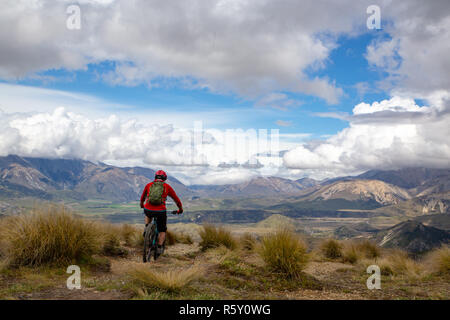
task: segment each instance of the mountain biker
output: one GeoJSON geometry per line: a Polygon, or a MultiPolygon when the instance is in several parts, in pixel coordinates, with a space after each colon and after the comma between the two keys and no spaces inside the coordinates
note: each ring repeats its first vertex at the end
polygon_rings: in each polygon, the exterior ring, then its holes
{"type": "Polygon", "coordinates": [[[157,228],[159,232],[158,240],[157,255],[162,254],[164,241],[167,228],[167,215],[165,203],[168,195],[175,201],[178,208],[177,214],[183,213],[182,203],[171,186],[165,182],[167,179],[167,174],[162,170],[156,171],[154,181],[146,185],[143,191],[140,201],[140,207],[144,209],[145,219],[145,226],[152,222],[152,217],[156,219],[157,228]],[[155,202],[154,198],[151,204],[150,195],[154,195],[156,191],[156,197],[162,197],[155,202]],[[160,189],[156,188],[160,186],[160,189]]]}

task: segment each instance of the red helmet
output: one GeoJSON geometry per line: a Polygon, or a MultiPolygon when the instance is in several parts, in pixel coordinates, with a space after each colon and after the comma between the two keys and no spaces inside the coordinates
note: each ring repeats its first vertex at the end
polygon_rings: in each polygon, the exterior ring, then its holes
{"type": "Polygon", "coordinates": [[[159,170],[157,171],[156,171],[155,175],[155,179],[157,179],[165,181],[167,179],[167,175],[163,170],[159,170]]]}

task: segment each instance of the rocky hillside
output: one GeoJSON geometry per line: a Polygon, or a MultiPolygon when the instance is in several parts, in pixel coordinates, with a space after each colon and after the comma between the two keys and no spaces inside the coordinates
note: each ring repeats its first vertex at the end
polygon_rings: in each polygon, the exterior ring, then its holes
{"type": "Polygon", "coordinates": [[[418,221],[408,220],[408,221],[400,223],[388,229],[380,231],[376,236],[379,245],[386,248],[400,248],[412,254],[420,254],[441,246],[441,245],[450,243],[450,233],[444,230],[438,229],[430,226],[426,226],[418,221]]]}
{"type": "Polygon", "coordinates": [[[325,186],[308,196],[308,200],[320,200],[343,199],[351,201],[355,201],[360,200],[365,201],[372,200],[382,205],[395,204],[410,198],[409,192],[399,187],[377,180],[352,180],[350,181],[338,181],[325,186]]]}
{"type": "Polygon", "coordinates": [[[440,229],[445,230],[450,232],[450,214],[431,214],[427,215],[422,215],[414,218],[414,221],[415,220],[422,223],[427,226],[431,226],[440,229]]]}
{"type": "Polygon", "coordinates": [[[373,179],[383,181],[409,190],[410,194],[419,196],[428,195],[434,193],[444,192],[450,190],[450,169],[411,168],[404,168],[406,169],[394,170],[371,170],[356,177],[358,179],[373,179]]]}
{"type": "MultiPolygon", "coordinates": [[[[0,157],[0,196],[7,197],[34,196],[39,198],[52,200],[59,199],[73,199],[77,200],[94,199],[103,199],[118,202],[134,201],[139,199],[140,193],[146,184],[154,178],[154,171],[150,169],[137,167],[131,168],[120,168],[101,163],[97,164],[88,161],[78,160],[56,159],[26,158],[15,156],[0,157]]],[[[176,178],[170,177],[168,181],[177,191],[181,195],[187,195],[193,193],[176,178]]]]}

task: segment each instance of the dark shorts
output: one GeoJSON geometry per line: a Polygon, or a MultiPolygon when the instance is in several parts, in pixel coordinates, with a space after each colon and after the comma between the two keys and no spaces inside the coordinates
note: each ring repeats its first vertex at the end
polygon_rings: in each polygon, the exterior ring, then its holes
{"type": "Polygon", "coordinates": [[[167,215],[166,211],[152,211],[145,209],[144,208],[144,213],[147,217],[151,219],[155,218],[156,220],[157,228],[159,232],[166,232],[167,228],[167,215]]]}

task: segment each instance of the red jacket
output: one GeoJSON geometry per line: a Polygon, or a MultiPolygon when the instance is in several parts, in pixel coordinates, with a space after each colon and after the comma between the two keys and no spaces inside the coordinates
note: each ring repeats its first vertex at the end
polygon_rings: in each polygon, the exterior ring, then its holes
{"type": "Polygon", "coordinates": [[[180,200],[173,189],[169,184],[165,183],[164,184],[164,190],[162,196],[162,204],[158,205],[153,205],[149,203],[146,203],[146,197],[149,191],[150,186],[154,183],[152,182],[148,184],[147,184],[144,189],[140,199],[141,207],[145,202],[144,208],[148,210],[155,211],[165,211],[166,207],[165,203],[167,198],[167,196],[169,196],[174,200],[176,204],[179,209],[182,209],[182,204],[180,200]]]}

